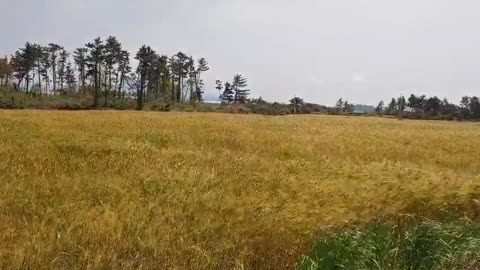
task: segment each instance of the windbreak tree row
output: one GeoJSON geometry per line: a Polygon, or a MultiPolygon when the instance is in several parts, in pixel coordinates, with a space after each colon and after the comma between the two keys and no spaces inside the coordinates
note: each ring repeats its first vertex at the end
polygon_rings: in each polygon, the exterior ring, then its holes
{"type": "Polygon", "coordinates": [[[159,54],[149,46],[143,45],[134,56],[138,63],[137,68],[132,68],[130,54],[114,36],[110,36],[104,40],[99,37],[70,53],[63,46],[53,43],[43,45],[27,42],[24,47],[17,50],[10,58],[0,59],[0,84],[7,86],[10,82],[16,91],[38,95],[77,94],[92,96],[93,107],[109,107],[116,99],[137,98],[137,109],[142,109],[145,102],[160,101],[172,104],[179,103],[194,103],[202,101],[204,90],[203,73],[210,69],[205,58],[196,59],[182,52],[169,56],[159,54]]]}

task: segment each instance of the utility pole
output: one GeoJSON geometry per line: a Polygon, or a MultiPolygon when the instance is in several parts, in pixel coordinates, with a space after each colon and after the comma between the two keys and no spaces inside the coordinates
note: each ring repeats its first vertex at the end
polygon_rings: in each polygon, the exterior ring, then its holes
{"type": "Polygon", "coordinates": [[[405,105],[405,100],[403,96],[403,94],[401,94],[399,102],[399,120],[402,120],[403,118],[403,112],[405,105]]]}
{"type": "Polygon", "coordinates": [[[296,114],[296,109],[297,103],[296,105],[297,101],[297,98],[295,94],[294,97],[293,101],[294,109],[294,114],[296,114]]]}

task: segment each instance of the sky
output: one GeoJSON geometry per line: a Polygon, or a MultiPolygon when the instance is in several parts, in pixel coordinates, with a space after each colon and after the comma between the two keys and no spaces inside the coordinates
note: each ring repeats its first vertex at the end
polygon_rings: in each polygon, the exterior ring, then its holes
{"type": "Polygon", "coordinates": [[[214,86],[215,80],[230,81],[237,72],[247,77],[253,97],[262,97],[267,100],[286,102],[294,96],[299,96],[310,102],[332,105],[340,98],[358,104],[377,104],[379,100],[389,101],[393,96],[416,94],[437,95],[457,103],[463,95],[480,95],[480,2],[475,0],[295,0],[64,0],[0,0],[2,22],[9,22],[1,28],[0,55],[11,54],[27,41],[44,44],[55,42],[72,51],[97,37],[116,36],[133,55],[142,44],[147,44],[159,53],[171,55],[181,50],[197,58],[206,57],[211,69],[203,76],[208,96],[219,95],[214,86]]]}

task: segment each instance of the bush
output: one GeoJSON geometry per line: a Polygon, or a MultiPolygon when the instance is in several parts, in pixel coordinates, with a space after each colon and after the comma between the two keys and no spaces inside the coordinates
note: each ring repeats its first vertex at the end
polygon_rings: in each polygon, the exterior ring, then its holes
{"type": "Polygon", "coordinates": [[[13,96],[9,97],[2,95],[0,95],[0,109],[18,109],[17,104],[16,106],[15,100],[13,96]]]}
{"type": "Polygon", "coordinates": [[[199,104],[195,104],[194,109],[195,107],[195,111],[200,112],[215,112],[215,110],[212,105],[201,103],[197,103],[199,104]]]}
{"type": "Polygon", "coordinates": [[[150,110],[155,111],[157,111],[166,112],[171,110],[171,108],[170,104],[166,103],[155,103],[150,106],[150,110]]]}
{"type": "Polygon", "coordinates": [[[121,98],[113,98],[111,105],[111,108],[118,110],[125,110],[129,108],[129,103],[127,99],[121,98]]]}
{"type": "Polygon", "coordinates": [[[226,105],[219,107],[219,111],[227,113],[242,114],[246,114],[250,113],[250,109],[243,104],[229,104],[231,105],[226,105]]]}

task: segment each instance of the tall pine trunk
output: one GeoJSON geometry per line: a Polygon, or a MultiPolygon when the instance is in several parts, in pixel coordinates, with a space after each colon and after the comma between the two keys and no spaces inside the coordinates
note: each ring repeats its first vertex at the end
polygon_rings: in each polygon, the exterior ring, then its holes
{"type": "Polygon", "coordinates": [[[137,91],[137,110],[142,110],[143,108],[143,93],[145,81],[145,77],[142,73],[140,79],[140,84],[137,91]]]}
{"type": "Polygon", "coordinates": [[[55,94],[56,86],[56,64],[54,60],[52,63],[52,72],[53,74],[52,73],[53,90],[55,94]]]}
{"type": "Polygon", "coordinates": [[[118,88],[118,95],[120,96],[122,92],[123,86],[124,76],[123,71],[120,76],[120,80],[118,88]]]}
{"type": "MultiPolygon", "coordinates": [[[[119,84],[118,79],[120,71],[119,73],[117,70],[115,80],[115,85],[113,89],[113,97],[116,97],[118,82],[119,84]]],[[[118,97],[120,97],[120,90],[118,93],[118,97]]]]}
{"type": "Polygon", "coordinates": [[[172,77],[172,101],[174,105],[176,101],[176,96],[175,92],[176,94],[175,85],[175,77],[173,74],[172,77]]]}
{"type": "Polygon", "coordinates": [[[30,77],[29,72],[27,72],[26,81],[26,92],[28,95],[29,91],[29,85],[30,77]]]}
{"type": "Polygon", "coordinates": [[[39,94],[41,94],[42,90],[41,76],[40,72],[41,74],[40,69],[40,63],[38,59],[37,63],[38,65],[37,70],[38,74],[39,90],[39,94]]]}
{"type": "Polygon", "coordinates": [[[94,96],[93,107],[96,108],[98,107],[98,102],[99,90],[100,80],[99,73],[100,75],[99,66],[98,62],[95,63],[94,85],[94,96]]]}
{"type": "Polygon", "coordinates": [[[107,77],[108,72],[106,68],[105,69],[106,71],[104,77],[104,95],[105,99],[104,102],[104,107],[107,107],[108,89],[108,86],[107,81],[108,75],[107,77]]]}

